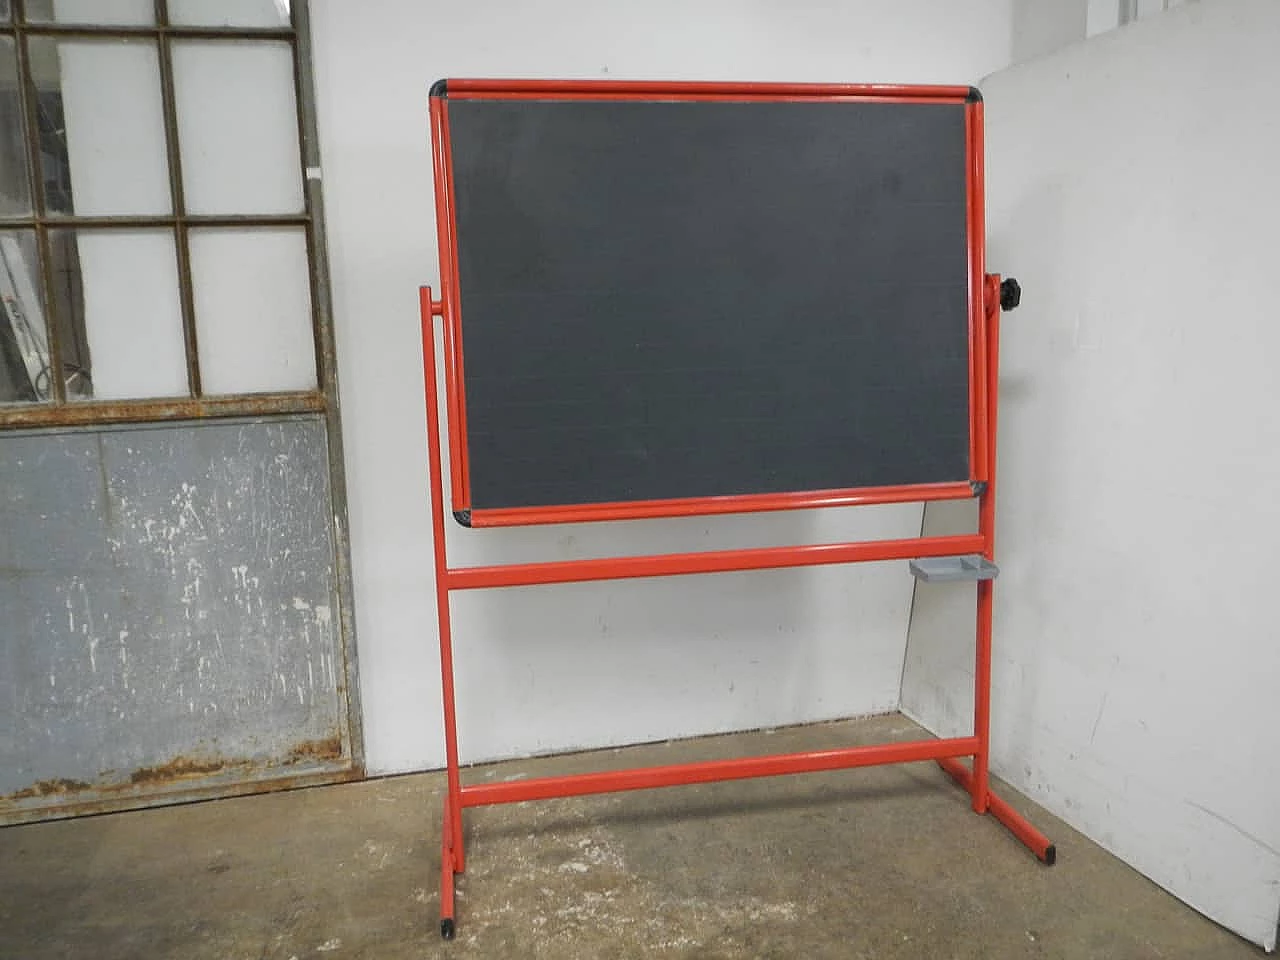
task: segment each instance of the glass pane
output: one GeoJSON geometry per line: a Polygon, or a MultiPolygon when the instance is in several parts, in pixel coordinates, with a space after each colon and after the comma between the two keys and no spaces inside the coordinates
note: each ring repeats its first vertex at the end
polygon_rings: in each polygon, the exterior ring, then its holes
{"type": "Polygon", "coordinates": [[[103,25],[154,25],[155,0],[27,0],[25,7],[25,18],[31,22],[52,22],[103,25]]]}
{"type": "Polygon", "coordinates": [[[290,0],[168,0],[169,20],[176,25],[272,27],[282,27],[290,25],[290,0]]]}
{"type": "Polygon", "coordinates": [[[30,216],[32,211],[29,187],[26,142],[20,90],[17,80],[17,68],[14,41],[11,36],[0,37],[0,217],[30,216]]]}
{"type": "Polygon", "coordinates": [[[11,8],[9,0],[0,0],[0,20],[7,21],[11,20],[11,8]]]}
{"type": "Polygon", "coordinates": [[[41,110],[41,159],[46,187],[46,209],[52,214],[103,215],[166,215],[172,211],[157,52],[154,42],[58,40],[33,36],[29,41],[31,70],[41,110]]]}
{"type": "Polygon", "coordinates": [[[66,370],[80,372],[75,391],[68,380],[69,399],[132,399],[189,395],[181,314],[176,252],[172,230],[63,230],[52,231],[51,240],[55,273],[54,296],[60,319],[60,343],[66,370]]]}
{"type": "Polygon", "coordinates": [[[317,383],[305,233],[300,229],[192,229],[189,242],[194,289],[195,315],[203,392],[208,395],[316,389],[317,383]]]}
{"type": "Polygon", "coordinates": [[[50,399],[51,394],[49,352],[36,242],[33,230],[0,232],[0,403],[31,402],[50,399]]]}
{"type": "Polygon", "coordinates": [[[291,48],[288,44],[275,42],[215,43],[186,42],[173,44],[175,94],[187,212],[198,214],[286,214],[302,212],[303,198],[291,48]]]}
{"type": "Polygon", "coordinates": [[[50,213],[69,213],[71,209],[71,184],[61,90],[61,70],[56,42],[46,38],[33,37],[28,39],[28,63],[29,81],[34,90],[36,113],[35,125],[37,133],[46,211],[50,213]]]}

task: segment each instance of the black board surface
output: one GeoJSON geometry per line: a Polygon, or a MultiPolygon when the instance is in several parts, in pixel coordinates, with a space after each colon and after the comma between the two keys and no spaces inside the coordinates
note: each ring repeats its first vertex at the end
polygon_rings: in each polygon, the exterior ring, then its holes
{"type": "Polygon", "coordinates": [[[475,510],[779,493],[969,480],[969,342],[965,117],[963,105],[903,102],[686,102],[460,99],[447,101],[456,227],[470,505],[475,510]]]}

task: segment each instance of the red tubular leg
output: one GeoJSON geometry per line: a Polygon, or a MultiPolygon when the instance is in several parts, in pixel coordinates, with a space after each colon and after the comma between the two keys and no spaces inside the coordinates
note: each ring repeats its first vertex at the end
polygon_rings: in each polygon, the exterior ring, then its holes
{"type": "MultiPolygon", "coordinates": [[[[1043,862],[1052,866],[1056,860],[1056,847],[1048,838],[1034,827],[1005,801],[993,793],[988,793],[988,811],[1043,862]]],[[[963,788],[972,793],[973,775],[958,759],[939,759],[937,764],[963,788]]]]}
{"type": "MultiPolygon", "coordinates": [[[[987,812],[989,799],[989,771],[991,646],[993,592],[991,580],[978,581],[975,689],[975,710],[974,733],[980,745],[974,756],[974,769],[973,780],[970,790],[974,812],[979,814],[987,812]]],[[[988,492],[979,511],[984,512],[988,509],[985,502],[989,496],[988,492]]]]}
{"type": "Polygon", "coordinates": [[[455,818],[452,813],[449,799],[446,794],[442,827],[440,903],[441,929],[442,937],[448,940],[453,939],[456,930],[455,915],[455,866],[452,848],[452,824],[455,818]]]}
{"type": "MultiPolygon", "coordinates": [[[[1006,802],[989,790],[989,773],[991,654],[993,595],[991,580],[978,583],[975,695],[975,737],[979,744],[972,772],[956,758],[938,759],[939,766],[971,795],[975,812],[991,814],[1044,863],[1051,865],[1056,862],[1056,846],[1006,802]]],[[[985,541],[985,557],[994,559],[995,487],[999,329],[999,276],[987,275],[984,286],[987,361],[986,365],[988,414],[986,454],[987,486],[979,503],[979,532],[985,541]]]]}
{"type": "MultiPolygon", "coordinates": [[[[989,803],[989,764],[993,594],[994,580],[984,580],[977,583],[977,616],[975,682],[975,719],[974,734],[980,742],[980,747],[974,758],[973,783],[971,789],[974,812],[985,813],[989,803]]],[[[986,419],[988,432],[986,473],[987,483],[979,502],[979,532],[985,541],[985,558],[994,561],[998,363],[1000,312],[999,301],[999,276],[986,276],[983,290],[987,358],[986,365],[988,414],[986,419]]]]}
{"type": "Polygon", "coordinates": [[[461,784],[458,758],[447,560],[445,546],[443,491],[433,319],[438,305],[432,300],[430,287],[423,287],[420,292],[423,361],[426,398],[431,510],[435,553],[434,558],[443,701],[448,793],[446,810],[453,813],[449,818],[452,868],[461,873],[465,866],[461,817],[461,784]]]}

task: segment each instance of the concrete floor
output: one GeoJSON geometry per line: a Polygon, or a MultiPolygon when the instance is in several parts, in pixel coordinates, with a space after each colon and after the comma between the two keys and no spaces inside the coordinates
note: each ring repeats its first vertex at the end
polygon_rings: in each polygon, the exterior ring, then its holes
{"type": "MultiPolygon", "coordinates": [[[[1258,958],[1262,953],[1212,924],[1013,791],[1002,793],[1058,843],[1058,865],[1043,867],[992,819],[973,816],[962,793],[932,764],[918,764],[473,810],[467,822],[469,870],[460,883],[458,939],[446,945],[438,936],[438,841],[442,776],[431,774],[0,830],[0,957],[27,960],[74,957],[246,960],[305,958],[604,958],[648,956],[716,958],[1174,958],[1258,958]]],[[[504,778],[901,739],[919,735],[910,721],[888,717],[508,764],[470,772],[468,778],[504,778]]]]}

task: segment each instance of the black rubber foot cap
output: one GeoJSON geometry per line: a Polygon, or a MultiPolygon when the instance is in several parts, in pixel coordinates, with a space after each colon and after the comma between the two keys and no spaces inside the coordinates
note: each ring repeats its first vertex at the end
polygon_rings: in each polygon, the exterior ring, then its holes
{"type": "Polygon", "coordinates": [[[1055,864],[1056,860],[1056,845],[1050,844],[1045,851],[1044,862],[1046,865],[1051,866],[1055,864]]]}
{"type": "Polygon", "coordinates": [[[444,940],[453,940],[455,936],[455,921],[451,918],[446,918],[441,921],[441,935],[444,940]]]}

